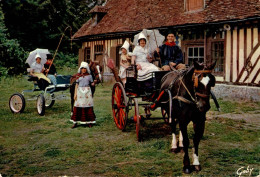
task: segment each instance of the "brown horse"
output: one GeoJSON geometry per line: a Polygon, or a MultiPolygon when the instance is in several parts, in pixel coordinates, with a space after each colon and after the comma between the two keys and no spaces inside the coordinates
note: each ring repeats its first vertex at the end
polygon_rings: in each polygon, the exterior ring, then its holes
{"type": "Polygon", "coordinates": [[[206,116],[206,112],[210,109],[210,101],[209,103],[211,87],[214,87],[215,83],[215,77],[211,73],[212,69],[214,68],[216,63],[214,63],[209,66],[205,66],[196,62],[195,61],[194,65],[186,70],[180,71],[173,71],[168,74],[166,74],[162,80],[161,86],[161,90],[170,90],[173,97],[172,106],[172,120],[170,120],[172,131],[172,152],[178,152],[177,142],[175,134],[177,121],[179,124],[180,131],[179,138],[179,148],[183,148],[184,151],[183,168],[184,173],[191,173],[193,169],[200,172],[201,168],[198,157],[198,149],[199,143],[202,137],[204,132],[206,116]],[[193,143],[194,147],[193,156],[193,164],[191,167],[188,152],[189,142],[187,130],[187,125],[192,121],[193,123],[194,134],[193,143]]]}
{"type": "MultiPolygon", "coordinates": [[[[93,80],[94,80],[95,86],[92,86],[91,87],[92,95],[94,96],[95,91],[95,87],[98,84],[102,82],[102,67],[100,66],[98,61],[91,61],[89,64],[89,69],[90,69],[93,80]]],[[[75,76],[78,74],[75,74],[71,77],[70,82],[71,87],[70,85],[71,104],[71,112],[73,112],[74,98],[75,89],[76,81],[78,78],[75,76]]]]}

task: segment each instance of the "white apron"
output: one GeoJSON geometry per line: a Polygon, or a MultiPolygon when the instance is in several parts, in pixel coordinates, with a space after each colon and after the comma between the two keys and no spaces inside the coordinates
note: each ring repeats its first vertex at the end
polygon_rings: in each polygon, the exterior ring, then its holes
{"type": "Polygon", "coordinates": [[[75,107],[93,107],[93,101],[91,89],[90,87],[78,87],[77,92],[77,99],[74,104],[75,107]]]}

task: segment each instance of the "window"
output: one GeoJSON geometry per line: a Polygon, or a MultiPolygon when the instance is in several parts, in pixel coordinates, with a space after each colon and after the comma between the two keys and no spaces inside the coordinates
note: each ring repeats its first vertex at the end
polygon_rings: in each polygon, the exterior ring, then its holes
{"type": "Polygon", "coordinates": [[[84,51],[84,61],[87,61],[85,62],[90,63],[91,59],[90,58],[90,50],[91,52],[90,47],[86,47],[84,51]]]}
{"type": "Polygon", "coordinates": [[[186,10],[189,11],[199,10],[204,8],[204,0],[186,0],[186,10]]]}
{"type": "Polygon", "coordinates": [[[94,49],[95,54],[98,53],[102,53],[103,51],[103,45],[96,45],[95,44],[94,49]]]}
{"type": "Polygon", "coordinates": [[[212,42],[212,49],[211,51],[212,61],[217,61],[216,65],[214,69],[215,73],[223,74],[224,68],[224,42],[222,41],[218,41],[220,42],[212,42]]]}
{"type": "Polygon", "coordinates": [[[191,65],[192,65],[194,61],[203,62],[204,62],[204,47],[188,47],[188,64],[191,65]]]}

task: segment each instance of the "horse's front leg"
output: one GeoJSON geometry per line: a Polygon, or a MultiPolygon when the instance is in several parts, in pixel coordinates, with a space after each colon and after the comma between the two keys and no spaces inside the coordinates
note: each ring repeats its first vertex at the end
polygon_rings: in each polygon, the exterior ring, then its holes
{"type": "Polygon", "coordinates": [[[183,137],[181,131],[179,131],[179,148],[180,152],[184,153],[182,152],[184,152],[184,149],[183,146],[184,148],[183,143],[183,137]]]}
{"type": "Polygon", "coordinates": [[[192,171],[190,164],[190,162],[188,152],[189,142],[187,130],[187,126],[185,123],[185,125],[181,123],[179,123],[181,131],[183,138],[183,142],[184,148],[183,146],[184,152],[183,167],[183,172],[187,174],[191,173],[192,171]]]}
{"type": "Polygon", "coordinates": [[[204,120],[199,122],[193,123],[193,127],[195,134],[193,140],[194,147],[193,150],[193,166],[195,171],[199,171],[201,170],[201,166],[199,162],[198,150],[199,144],[200,141],[203,135],[205,127],[205,122],[204,120]]]}
{"type": "Polygon", "coordinates": [[[90,89],[91,87],[92,97],[94,97],[95,89],[96,86],[91,86],[90,89]]]}
{"type": "Polygon", "coordinates": [[[72,84],[70,88],[71,104],[71,116],[73,114],[74,100],[74,94],[75,88],[75,84],[72,84]]]}
{"type": "Polygon", "coordinates": [[[171,150],[172,153],[178,153],[179,152],[178,149],[177,144],[176,133],[175,135],[176,131],[176,121],[177,120],[173,119],[170,125],[171,125],[172,135],[171,150]]]}

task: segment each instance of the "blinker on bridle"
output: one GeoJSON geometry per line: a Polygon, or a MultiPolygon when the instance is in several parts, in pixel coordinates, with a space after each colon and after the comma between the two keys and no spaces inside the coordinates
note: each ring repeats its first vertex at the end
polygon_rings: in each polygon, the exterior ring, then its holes
{"type": "Polygon", "coordinates": [[[212,72],[212,70],[196,70],[195,68],[194,73],[194,87],[197,88],[198,86],[199,77],[202,75],[203,77],[203,74],[207,74],[212,72]]]}

